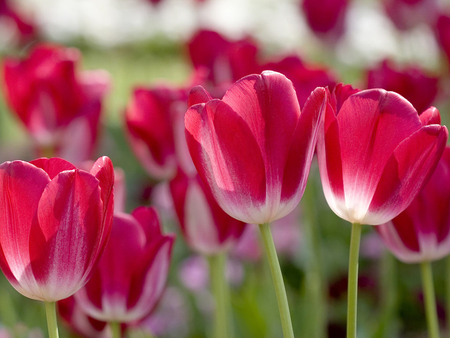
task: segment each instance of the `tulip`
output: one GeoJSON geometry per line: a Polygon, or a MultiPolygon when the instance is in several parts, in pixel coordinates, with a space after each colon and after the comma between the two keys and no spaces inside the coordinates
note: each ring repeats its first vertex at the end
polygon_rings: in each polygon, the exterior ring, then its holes
{"type": "Polygon", "coordinates": [[[34,142],[39,156],[50,154],[59,156],[77,163],[89,159],[93,152],[97,138],[102,99],[109,87],[109,75],[103,71],[76,72],[76,66],[80,58],[79,50],[53,45],[37,45],[26,59],[6,58],[3,64],[3,77],[6,98],[11,108],[24,125],[34,142]]]}
{"type": "MultiPolygon", "coordinates": [[[[16,290],[28,298],[45,301],[46,305],[68,297],[81,288],[89,279],[101,256],[110,233],[113,209],[113,197],[114,171],[111,161],[106,156],[97,160],[89,172],[77,168],[67,161],[57,158],[48,159],[43,158],[30,162],[19,161],[7,162],[0,165],[0,218],[3,228],[0,234],[0,266],[7,279],[16,290]]],[[[49,304],[47,313],[54,311],[49,304]]]]}
{"type": "Polygon", "coordinates": [[[327,88],[317,88],[311,95],[310,100],[321,102],[316,105],[324,111],[324,122],[320,131],[317,143],[317,155],[324,194],[331,209],[340,217],[352,223],[352,233],[350,246],[347,337],[356,337],[357,277],[361,224],[378,225],[389,221],[403,211],[411,202],[432,174],[443,152],[448,136],[447,128],[440,125],[440,118],[438,110],[432,107],[419,115],[410,103],[398,94],[380,89],[357,91],[348,86],[338,85],[331,94],[327,88]]]}
{"type": "Polygon", "coordinates": [[[189,102],[199,102],[188,109],[185,117],[186,139],[191,156],[201,178],[208,185],[221,208],[232,217],[247,223],[259,224],[264,241],[278,298],[283,330],[285,337],[293,337],[289,311],[280,268],[269,226],[269,223],[290,213],[297,205],[304,191],[314,150],[321,111],[310,106],[310,101],[306,102],[302,115],[292,82],[282,74],[265,70],[261,75],[250,75],[243,78],[230,87],[221,100],[210,100],[204,88],[198,87],[191,91],[189,102]]]}
{"type": "Polygon", "coordinates": [[[188,44],[189,54],[194,68],[198,70],[201,69],[205,70],[207,74],[207,82],[214,86],[228,86],[242,77],[257,72],[258,69],[256,57],[259,49],[255,42],[249,37],[241,40],[233,41],[227,39],[215,31],[203,30],[199,30],[191,39],[188,44]]]}
{"type": "Polygon", "coordinates": [[[450,63],[450,13],[442,13],[438,16],[436,24],[435,31],[436,38],[442,51],[445,55],[447,60],[447,64],[450,63]]]}
{"type": "Polygon", "coordinates": [[[376,67],[371,69],[367,73],[367,88],[382,88],[387,90],[396,92],[413,104],[417,111],[422,112],[431,106],[438,93],[438,83],[439,77],[427,74],[424,70],[417,66],[410,66],[400,70],[394,63],[389,60],[385,60],[376,67]]]}
{"type": "Polygon", "coordinates": [[[186,109],[187,94],[186,90],[161,85],[153,88],[147,88],[139,87],[134,90],[133,96],[128,105],[125,114],[127,135],[132,149],[146,171],[154,178],[160,180],[172,179],[176,174],[178,166],[182,166],[186,171],[195,170],[188,168],[193,167],[187,149],[183,133],[183,116],[186,109]]]}
{"type": "Polygon", "coordinates": [[[438,337],[439,327],[437,316],[433,282],[430,262],[447,256],[450,252],[450,212],[448,207],[450,203],[450,148],[446,147],[442,157],[429,181],[407,208],[390,222],[377,227],[378,232],[389,250],[400,260],[406,263],[421,263],[427,318],[430,337],[438,337]]]}
{"type": "Polygon", "coordinates": [[[386,13],[398,30],[404,31],[409,30],[422,24],[433,25],[436,19],[439,5],[437,0],[384,0],[383,5],[386,13]]]}
{"type": "Polygon", "coordinates": [[[167,278],[174,236],[162,234],[159,219],[155,208],[139,207],[130,214],[115,212],[110,239],[102,258],[90,281],[79,291],[74,296],[82,310],[88,315],[98,320],[114,323],[129,323],[143,319],[152,311],[163,293],[167,278]]]}
{"type": "Polygon", "coordinates": [[[301,7],[306,17],[306,20],[311,30],[320,38],[325,40],[330,43],[334,43],[340,39],[345,33],[345,23],[349,1],[350,0],[301,0],[301,7]]]}
{"type": "Polygon", "coordinates": [[[15,10],[11,5],[12,1],[4,0],[0,0],[0,20],[4,18],[9,19],[15,25],[14,29],[16,33],[13,35],[18,37],[18,42],[24,44],[28,42],[34,38],[36,34],[36,30],[33,23],[31,22],[20,13],[15,10]]]}
{"type": "Polygon", "coordinates": [[[406,263],[420,263],[420,262],[437,260],[446,256],[450,253],[450,211],[448,207],[450,204],[450,148],[446,147],[441,159],[429,181],[407,208],[390,222],[376,227],[383,241],[392,253],[400,260],[406,263]]]}
{"type": "Polygon", "coordinates": [[[329,70],[325,68],[305,63],[296,55],[288,55],[280,60],[268,62],[261,65],[261,69],[277,71],[283,74],[292,81],[295,89],[300,106],[303,110],[306,101],[312,91],[317,87],[325,87],[329,86],[331,89],[336,84],[335,75],[329,70]]]}
{"type": "Polygon", "coordinates": [[[177,175],[170,183],[170,189],[174,201],[174,205],[183,234],[190,247],[201,254],[208,255],[218,254],[231,248],[234,243],[239,239],[245,227],[245,223],[239,221],[226,214],[219,206],[215,200],[210,190],[204,184],[198,175],[190,177],[180,170],[177,175]]]}

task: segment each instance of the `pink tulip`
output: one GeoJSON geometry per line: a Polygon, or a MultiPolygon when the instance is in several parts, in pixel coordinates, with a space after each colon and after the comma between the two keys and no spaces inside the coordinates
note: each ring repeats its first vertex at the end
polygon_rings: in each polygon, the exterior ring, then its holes
{"type": "Polygon", "coordinates": [[[231,217],[222,210],[215,200],[210,190],[203,183],[198,175],[189,177],[180,170],[178,174],[170,183],[170,188],[179,222],[184,236],[187,242],[192,249],[200,253],[207,255],[216,254],[230,249],[235,242],[239,239],[246,224],[231,217]]]}
{"type": "Polygon", "coordinates": [[[330,208],[340,217],[352,223],[378,225],[387,222],[396,216],[408,206],[432,174],[443,152],[448,136],[447,128],[440,125],[440,118],[438,110],[432,107],[419,115],[410,103],[398,94],[380,89],[374,89],[357,92],[350,87],[338,85],[331,94],[326,88],[317,88],[309,98],[324,110],[324,124],[320,131],[317,146],[318,161],[324,193],[330,208]]]}
{"type": "Polygon", "coordinates": [[[345,23],[349,1],[350,0],[301,0],[301,7],[306,17],[306,21],[313,32],[320,38],[324,39],[330,43],[336,42],[345,32],[345,23]]]}
{"type": "Polygon", "coordinates": [[[71,330],[79,336],[87,338],[110,338],[111,334],[106,322],[99,321],[85,314],[72,296],[71,297],[58,301],[58,311],[60,316],[71,330]]]}
{"type": "Polygon", "coordinates": [[[12,1],[4,0],[0,0],[0,21],[4,19],[10,20],[14,24],[14,28],[17,34],[14,35],[18,37],[18,42],[23,44],[28,42],[34,38],[36,34],[36,29],[33,23],[31,22],[20,13],[15,10],[11,5],[12,1]]]}
{"type": "Polygon", "coordinates": [[[113,195],[114,173],[112,164],[109,158],[103,157],[97,160],[89,172],[76,168],[67,161],[57,158],[48,159],[42,158],[31,162],[17,161],[3,163],[0,167],[0,218],[3,229],[0,233],[0,266],[6,277],[15,289],[26,297],[43,301],[52,302],[69,297],[84,285],[89,279],[103,251],[111,229],[113,206],[113,195]]]}
{"type": "Polygon", "coordinates": [[[256,58],[259,49],[255,42],[250,38],[234,41],[227,39],[215,31],[203,30],[199,30],[192,38],[188,44],[189,55],[195,69],[204,69],[207,73],[207,82],[214,86],[228,86],[242,77],[257,72],[258,68],[256,58]]]}
{"type": "Polygon", "coordinates": [[[101,321],[127,323],[140,320],[147,316],[154,308],[163,292],[167,278],[174,236],[162,234],[159,219],[154,208],[139,207],[130,214],[119,213],[115,214],[110,238],[102,258],[90,281],[78,292],[74,296],[79,305],[86,314],[101,321]]]}
{"type": "Polygon", "coordinates": [[[450,13],[441,13],[438,17],[436,24],[435,31],[436,38],[441,48],[447,59],[447,63],[450,63],[450,13]]]}
{"type": "Polygon", "coordinates": [[[443,155],[434,173],[426,185],[408,207],[390,222],[379,226],[377,229],[388,249],[400,260],[406,263],[416,263],[435,260],[442,258],[450,253],[450,212],[449,208],[450,202],[450,148],[446,147],[443,155]]]}
{"type": "Polygon", "coordinates": [[[292,81],[299,101],[300,106],[303,110],[306,101],[312,91],[317,87],[326,87],[328,86],[333,87],[336,83],[335,77],[330,70],[323,67],[320,67],[305,63],[296,55],[289,55],[277,61],[265,63],[260,66],[262,70],[271,70],[279,72],[283,74],[292,81]]]}
{"type": "MultiPolygon", "coordinates": [[[[211,100],[191,106],[185,116],[186,137],[190,153],[201,178],[210,187],[215,198],[222,209],[231,216],[246,223],[259,224],[271,222],[286,215],[296,207],[304,191],[315,146],[321,111],[310,106],[311,101],[306,102],[304,110],[301,114],[293,83],[280,73],[266,71],[259,75],[251,75],[243,78],[230,87],[221,100],[211,100]]],[[[203,88],[197,87],[191,93],[190,102],[200,102],[209,96],[203,88]]]]}
{"type": "Polygon", "coordinates": [[[11,108],[22,122],[34,141],[38,152],[40,156],[49,152],[77,163],[89,159],[93,151],[97,138],[102,99],[109,87],[109,77],[107,73],[102,71],[78,72],[76,66],[80,58],[79,50],[52,45],[37,45],[26,59],[6,58],[3,64],[5,91],[6,98],[11,108]]]}
{"type": "Polygon", "coordinates": [[[422,112],[431,106],[438,93],[438,82],[439,78],[428,74],[418,66],[411,66],[400,69],[389,60],[385,60],[375,68],[371,69],[367,72],[367,88],[382,88],[387,90],[396,92],[413,104],[417,111],[422,112]]]}
{"type": "Polygon", "coordinates": [[[183,116],[187,107],[187,90],[160,85],[153,88],[147,88],[139,87],[134,90],[133,96],[127,107],[125,115],[128,139],[135,154],[148,173],[157,180],[172,179],[176,174],[178,166],[186,167],[193,167],[188,152],[183,133],[183,116]]]}
{"type": "Polygon", "coordinates": [[[383,3],[386,14],[393,22],[397,29],[404,31],[411,29],[422,24],[433,25],[436,19],[438,11],[438,0],[384,0],[383,3]]]}

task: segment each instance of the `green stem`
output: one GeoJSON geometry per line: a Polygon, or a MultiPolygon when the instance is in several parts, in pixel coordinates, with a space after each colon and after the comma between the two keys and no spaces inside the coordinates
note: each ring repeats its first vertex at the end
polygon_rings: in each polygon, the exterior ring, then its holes
{"type": "Polygon", "coordinates": [[[420,264],[421,266],[421,271],[423,288],[426,314],[428,330],[429,334],[429,338],[438,338],[440,337],[435,296],[431,264],[429,261],[425,261],[420,264]]]}
{"type": "Polygon", "coordinates": [[[230,316],[231,311],[230,308],[230,293],[229,286],[225,278],[226,257],[226,253],[220,253],[218,254],[209,256],[208,258],[210,273],[211,287],[215,300],[215,309],[214,338],[227,338],[232,336],[232,322],[230,316]]]}
{"type": "Polygon", "coordinates": [[[119,322],[115,321],[109,323],[112,333],[112,338],[121,338],[121,326],[119,322]]]}
{"type": "Polygon", "coordinates": [[[447,335],[450,338],[450,254],[446,259],[446,315],[447,335]]]}
{"type": "Polygon", "coordinates": [[[347,317],[347,338],[356,338],[357,328],[357,305],[358,283],[359,252],[361,235],[362,225],[358,223],[353,223],[352,228],[350,246],[349,260],[348,283],[347,317]]]}
{"type": "Polygon", "coordinates": [[[59,338],[56,313],[56,303],[54,302],[45,302],[45,306],[47,321],[48,328],[49,338],[59,338]]]}
{"type": "Polygon", "coordinates": [[[259,225],[260,230],[264,244],[265,249],[268,259],[276,294],[277,298],[283,332],[285,338],[294,338],[288,302],[283,279],[274,243],[269,224],[265,223],[259,225]]]}

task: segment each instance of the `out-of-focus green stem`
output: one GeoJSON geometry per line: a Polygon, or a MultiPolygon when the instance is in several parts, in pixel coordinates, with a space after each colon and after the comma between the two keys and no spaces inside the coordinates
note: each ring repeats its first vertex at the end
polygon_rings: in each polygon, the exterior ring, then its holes
{"type": "Polygon", "coordinates": [[[221,253],[219,254],[208,256],[212,292],[215,299],[215,307],[214,338],[227,338],[232,337],[233,328],[231,318],[230,293],[229,286],[225,277],[226,259],[227,261],[226,253],[221,253]]]}
{"type": "Polygon", "coordinates": [[[316,204],[316,199],[314,182],[309,181],[302,199],[304,205],[303,212],[305,220],[302,225],[302,232],[305,240],[303,242],[307,252],[304,283],[304,298],[307,305],[307,317],[305,316],[302,336],[322,338],[327,337],[326,287],[322,269],[322,257],[320,235],[319,219],[316,204]]]}
{"type": "Polygon", "coordinates": [[[119,322],[115,321],[109,323],[112,333],[112,337],[115,338],[121,338],[121,326],[119,322]]]}
{"type": "Polygon", "coordinates": [[[447,337],[450,338],[450,254],[446,259],[446,317],[447,333],[447,337]]]}
{"type": "Polygon", "coordinates": [[[421,271],[423,288],[426,314],[428,330],[429,334],[429,338],[438,338],[440,337],[438,320],[434,288],[433,278],[431,264],[429,261],[421,262],[421,271]]]}
{"type": "Polygon", "coordinates": [[[379,268],[380,272],[381,300],[381,304],[379,312],[378,325],[372,338],[384,338],[392,336],[392,332],[389,332],[396,320],[397,306],[398,301],[397,292],[397,280],[396,259],[388,250],[384,250],[381,260],[381,265],[379,268]]]}
{"type": "Polygon", "coordinates": [[[49,338],[59,338],[56,313],[56,303],[54,302],[45,302],[45,306],[47,321],[48,328],[49,338]]]}
{"type": "Polygon", "coordinates": [[[356,338],[357,328],[357,305],[358,283],[359,252],[361,235],[362,225],[358,223],[353,223],[352,226],[349,259],[348,284],[347,318],[347,338],[356,338]]]}
{"type": "Polygon", "coordinates": [[[284,338],[292,338],[294,337],[288,302],[285,288],[283,278],[274,243],[269,224],[265,223],[260,225],[259,225],[261,234],[268,259],[274,286],[277,298],[284,338]]]}

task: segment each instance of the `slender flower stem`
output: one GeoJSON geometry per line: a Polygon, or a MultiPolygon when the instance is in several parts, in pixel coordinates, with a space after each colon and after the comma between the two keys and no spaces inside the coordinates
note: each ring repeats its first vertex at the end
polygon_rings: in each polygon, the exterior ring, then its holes
{"type": "Polygon", "coordinates": [[[112,338],[121,338],[121,326],[119,322],[115,321],[109,323],[111,331],[112,331],[112,338]]]}
{"type": "Polygon", "coordinates": [[[54,302],[45,302],[46,315],[48,328],[49,338],[59,338],[56,313],[56,303],[54,302]]]}
{"type": "Polygon", "coordinates": [[[292,338],[294,337],[288,302],[286,292],[282,275],[273,239],[270,228],[269,223],[259,224],[260,230],[264,244],[265,249],[268,259],[277,298],[280,314],[284,338],[292,338]]]}
{"type": "Polygon", "coordinates": [[[447,337],[450,338],[450,256],[447,256],[446,261],[446,319],[447,333],[447,337]]]}
{"type": "Polygon", "coordinates": [[[429,338],[438,338],[440,337],[435,296],[431,264],[429,261],[425,261],[420,264],[421,266],[421,271],[423,288],[426,314],[428,330],[429,334],[429,338]]]}
{"type": "Polygon", "coordinates": [[[358,283],[359,252],[361,235],[362,225],[358,223],[353,223],[352,228],[350,246],[349,260],[348,283],[348,290],[347,313],[347,338],[356,338],[357,328],[357,305],[358,283]]]}
{"type": "Polygon", "coordinates": [[[229,286],[225,278],[226,257],[226,253],[220,253],[218,254],[209,256],[208,258],[210,273],[211,286],[215,301],[215,309],[214,338],[228,338],[232,336],[232,323],[230,315],[231,311],[229,286]]]}

